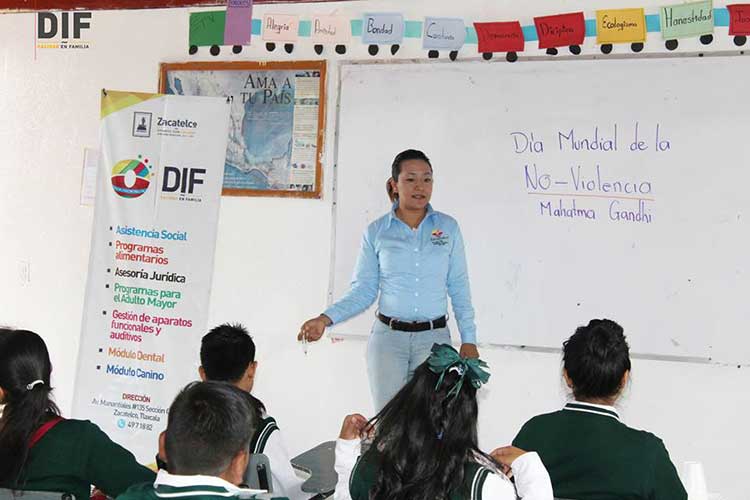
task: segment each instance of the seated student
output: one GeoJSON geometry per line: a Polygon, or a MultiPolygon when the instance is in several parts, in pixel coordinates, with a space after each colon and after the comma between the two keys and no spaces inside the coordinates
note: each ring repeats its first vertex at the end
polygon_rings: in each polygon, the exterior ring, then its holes
{"type": "Polygon", "coordinates": [[[203,500],[223,498],[253,498],[262,491],[245,489],[238,486],[242,481],[249,459],[248,449],[251,437],[257,428],[256,409],[248,394],[229,384],[218,382],[193,382],[185,387],[177,396],[170,407],[166,431],[161,434],[159,441],[159,454],[169,462],[169,470],[160,470],[155,481],[133,486],[116,498],[120,500],[153,500],[168,498],[203,500]]]}
{"type": "MultiPolygon", "coordinates": [[[[214,328],[202,338],[200,353],[201,365],[199,373],[202,380],[215,380],[229,382],[248,393],[252,391],[258,363],[255,359],[255,345],[251,337],[242,325],[224,324],[214,328]]],[[[311,496],[301,491],[302,480],[295,473],[275,419],[265,414],[265,406],[252,395],[262,413],[259,417],[261,421],[256,432],[251,441],[250,453],[263,453],[268,457],[272,476],[272,487],[274,494],[286,496],[293,500],[305,499],[311,496]]]]}
{"type": "Polygon", "coordinates": [[[361,500],[377,499],[410,500],[458,499],[515,500],[517,496],[529,500],[552,500],[552,490],[549,477],[536,453],[528,453],[517,448],[507,447],[494,450],[491,457],[479,450],[477,443],[477,389],[490,378],[488,373],[482,369],[488,365],[477,359],[461,358],[456,350],[446,344],[435,344],[428,359],[416,368],[413,377],[369,423],[360,415],[350,415],[345,419],[336,447],[335,467],[339,478],[334,498],[361,500]],[[373,435],[372,445],[361,457],[359,435],[373,435]],[[514,473],[515,485],[498,470],[496,460],[514,473]]]}
{"type": "Polygon", "coordinates": [[[581,326],[563,345],[563,376],[576,399],[559,411],[534,417],[524,425],[512,445],[537,451],[549,472],[556,497],[580,500],[599,499],[661,499],[678,500],[688,498],[662,440],[650,433],[633,429],[622,423],[614,406],[628,380],[631,368],[629,349],[622,327],[613,321],[593,319],[587,326],[581,326]]]}
{"type": "Polygon", "coordinates": [[[63,419],[56,405],[50,398],[52,388],[50,384],[51,364],[47,348],[42,338],[34,332],[22,330],[0,329],[0,404],[5,404],[0,423],[0,487],[21,490],[53,491],[73,494],[77,500],[89,499],[92,484],[110,495],[117,495],[126,490],[130,485],[155,479],[154,472],[138,464],[131,453],[114,442],[92,422],[81,420],[63,419]]]}

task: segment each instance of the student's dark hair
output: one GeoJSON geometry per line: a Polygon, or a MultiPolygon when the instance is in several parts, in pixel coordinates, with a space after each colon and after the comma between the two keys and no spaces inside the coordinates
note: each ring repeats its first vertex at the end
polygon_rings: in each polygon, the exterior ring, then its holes
{"type": "Polygon", "coordinates": [[[13,487],[20,487],[19,481],[28,457],[29,443],[32,436],[39,427],[52,417],[60,414],[59,410],[50,397],[51,387],[50,382],[51,364],[47,348],[42,338],[32,331],[0,328],[0,387],[4,392],[5,405],[0,423],[0,483],[13,487]],[[31,384],[39,380],[43,382],[31,384]]]}
{"type": "Polygon", "coordinates": [[[408,149],[397,154],[393,161],[391,169],[391,176],[387,181],[386,186],[387,194],[392,203],[398,199],[398,194],[393,191],[393,187],[391,182],[391,178],[395,182],[397,181],[401,171],[402,163],[408,160],[421,160],[425,162],[429,165],[432,171],[432,166],[430,160],[422,151],[414,149],[408,149]]]}
{"type": "Polygon", "coordinates": [[[585,326],[578,327],[573,335],[563,343],[563,361],[564,367],[573,385],[573,394],[578,399],[612,397],[620,391],[623,375],[632,368],[629,356],[629,347],[621,326],[612,320],[606,319],[593,319],[585,326]]]}
{"type": "Polygon", "coordinates": [[[210,330],[202,339],[200,353],[201,364],[208,380],[235,382],[240,379],[255,358],[256,347],[251,337],[245,327],[238,323],[233,324],[225,323],[210,330]]]}
{"type": "Polygon", "coordinates": [[[447,395],[459,377],[457,370],[448,369],[440,386],[436,388],[439,375],[431,371],[426,361],[416,369],[413,377],[371,421],[376,426],[375,437],[369,450],[380,450],[382,458],[375,485],[370,490],[370,499],[407,500],[425,500],[446,499],[456,492],[464,492],[465,480],[464,467],[468,461],[476,461],[477,455],[485,458],[489,464],[493,460],[479,450],[477,436],[478,409],[475,388],[466,381],[455,398],[447,395]]]}
{"type": "Polygon", "coordinates": [[[258,426],[257,411],[249,394],[226,382],[207,381],[188,384],[176,397],[169,410],[165,442],[169,473],[184,475],[204,475],[217,476],[226,470],[237,453],[243,450],[248,450],[250,441],[258,426]]]}
{"type": "MultiPolygon", "coordinates": [[[[204,370],[207,380],[230,382],[235,383],[242,377],[249,365],[255,361],[256,347],[250,335],[245,327],[238,323],[225,323],[212,329],[202,338],[200,353],[201,364],[204,370]]],[[[259,410],[258,418],[262,418],[262,412],[265,412],[265,407],[261,401],[251,395],[254,404],[259,410]]]]}

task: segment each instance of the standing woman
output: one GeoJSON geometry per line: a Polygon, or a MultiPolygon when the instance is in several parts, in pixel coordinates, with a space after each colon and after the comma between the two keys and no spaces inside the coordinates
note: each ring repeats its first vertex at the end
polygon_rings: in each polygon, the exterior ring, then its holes
{"type": "Polygon", "coordinates": [[[0,404],[5,404],[0,423],[0,487],[21,490],[53,491],[73,494],[76,500],[89,499],[91,484],[95,485],[109,496],[114,497],[125,491],[130,485],[155,480],[155,473],[138,464],[131,453],[114,442],[94,424],[88,421],[61,418],[55,404],[50,398],[50,384],[51,364],[45,342],[35,333],[23,330],[0,329],[0,404]]]}
{"type": "Polygon", "coordinates": [[[387,182],[387,192],[393,204],[391,211],[369,225],[364,234],[350,291],[320,315],[305,322],[299,331],[298,340],[316,341],[322,336],[326,327],[346,320],[366,310],[379,297],[377,319],[373,325],[367,348],[368,376],[376,410],[380,410],[402,387],[421,363],[429,356],[432,344],[450,344],[450,334],[447,324],[447,297],[450,296],[462,342],[460,353],[462,357],[475,358],[479,356],[476,346],[476,333],[463,240],[457,221],[446,214],[433,210],[430,203],[433,185],[433,171],[430,161],[422,151],[410,149],[398,154],[393,161],[391,176],[387,182]]]}

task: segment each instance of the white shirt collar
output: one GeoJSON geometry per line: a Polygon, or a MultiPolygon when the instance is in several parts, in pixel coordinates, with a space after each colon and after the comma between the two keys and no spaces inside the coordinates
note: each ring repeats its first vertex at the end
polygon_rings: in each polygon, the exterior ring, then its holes
{"type": "MultiPolygon", "coordinates": [[[[397,217],[396,213],[397,207],[398,209],[399,203],[397,199],[392,205],[388,220],[389,224],[393,222],[393,220],[402,220],[397,217]]],[[[429,202],[426,207],[426,213],[423,221],[427,219],[432,216],[435,212],[431,204],[429,202]]]]}
{"type": "Polygon", "coordinates": [[[612,406],[579,401],[576,400],[565,405],[564,410],[577,411],[602,415],[614,418],[620,421],[620,416],[616,409],[612,406]]]}
{"type": "MultiPolygon", "coordinates": [[[[175,487],[177,488],[184,487],[193,488],[203,486],[208,486],[224,488],[232,496],[237,496],[241,498],[249,498],[259,494],[266,493],[266,490],[257,490],[246,488],[241,488],[221,478],[215,476],[199,475],[173,475],[162,469],[158,473],[154,483],[154,487],[163,486],[175,487]]],[[[195,495],[197,492],[191,492],[190,496],[195,495]]]]}

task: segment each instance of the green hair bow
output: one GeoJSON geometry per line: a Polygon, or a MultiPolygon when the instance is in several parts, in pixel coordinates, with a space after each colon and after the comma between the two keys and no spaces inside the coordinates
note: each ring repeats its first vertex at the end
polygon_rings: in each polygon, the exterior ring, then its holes
{"type": "Polygon", "coordinates": [[[487,363],[477,358],[462,358],[456,350],[451,346],[447,344],[434,344],[431,349],[431,353],[427,360],[429,369],[434,373],[439,374],[439,378],[435,387],[435,391],[439,388],[449,370],[455,369],[459,376],[455,384],[449,391],[446,397],[451,398],[455,398],[460,391],[466,378],[473,387],[478,389],[482,384],[487,383],[491,374],[483,369],[488,367],[487,363]]]}

